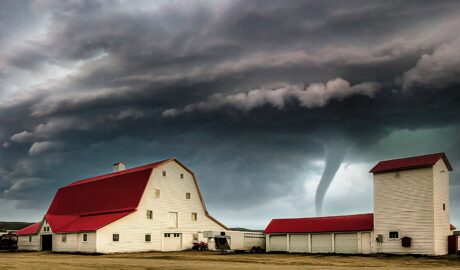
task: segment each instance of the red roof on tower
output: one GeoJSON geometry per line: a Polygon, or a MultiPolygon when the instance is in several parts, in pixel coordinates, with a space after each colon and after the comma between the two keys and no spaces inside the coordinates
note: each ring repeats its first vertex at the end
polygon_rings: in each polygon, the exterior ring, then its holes
{"type": "MultiPolygon", "coordinates": [[[[90,231],[99,229],[135,211],[140,201],[147,183],[154,168],[163,163],[170,160],[169,159],[134,168],[74,182],[59,189],[54,198],[45,216],[45,218],[50,225],[52,232],[67,232],[90,231]]],[[[39,231],[42,221],[17,231],[18,235],[34,234],[39,231]]]]}
{"type": "Polygon", "coordinates": [[[340,216],[317,217],[309,218],[274,219],[272,220],[264,231],[266,233],[310,233],[333,232],[358,231],[369,231],[373,230],[373,216],[372,212],[367,214],[348,215],[340,216]]]}
{"type": "Polygon", "coordinates": [[[432,154],[426,155],[404,158],[396,159],[391,160],[381,161],[370,170],[371,173],[380,173],[401,170],[429,167],[433,166],[438,160],[442,159],[446,165],[449,171],[452,171],[452,168],[449,162],[445,153],[436,153],[432,154]]]}

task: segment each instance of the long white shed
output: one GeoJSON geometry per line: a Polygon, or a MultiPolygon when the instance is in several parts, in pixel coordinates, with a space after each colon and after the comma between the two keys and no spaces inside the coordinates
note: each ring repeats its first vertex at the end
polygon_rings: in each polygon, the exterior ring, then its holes
{"type": "Polygon", "coordinates": [[[362,214],[358,215],[341,216],[308,218],[284,219],[273,219],[265,230],[266,236],[266,248],[267,252],[313,253],[341,253],[345,254],[364,253],[371,253],[373,242],[373,214],[362,214]]]}

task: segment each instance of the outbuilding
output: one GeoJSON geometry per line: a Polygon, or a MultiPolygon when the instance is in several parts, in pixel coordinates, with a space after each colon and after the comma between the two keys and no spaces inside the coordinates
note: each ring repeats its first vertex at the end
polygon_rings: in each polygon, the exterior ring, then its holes
{"type": "Polygon", "coordinates": [[[343,216],[300,218],[273,219],[265,230],[266,234],[267,252],[336,253],[381,253],[404,254],[446,255],[449,251],[449,244],[457,241],[447,241],[455,229],[450,223],[449,178],[449,171],[452,171],[452,167],[444,152],[426,155],[381,161],[369,171],[373,173],[374,193],[374,213],[343,216]]]}
{"type": "Polygon", "coordinates": [[[371,253],[372,248],[373,226],[373,214],[360,214],[358,215],[338,216],[307,218],[279,219],[273,219],[265,230],[267,246],[267,251],[272,252],[311,253],[346,253],[350,254],[357,253],[371,253]]]}

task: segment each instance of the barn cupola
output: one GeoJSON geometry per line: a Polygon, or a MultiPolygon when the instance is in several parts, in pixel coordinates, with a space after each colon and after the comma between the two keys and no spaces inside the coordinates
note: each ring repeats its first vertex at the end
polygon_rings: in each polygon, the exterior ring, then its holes
{"type": "Polygon", "coordinates": [[[126,169],[126,163],[122,162],[118,162],[114,164],[113,165],[113,172],[117,172],[122,171],[126,169]]]}

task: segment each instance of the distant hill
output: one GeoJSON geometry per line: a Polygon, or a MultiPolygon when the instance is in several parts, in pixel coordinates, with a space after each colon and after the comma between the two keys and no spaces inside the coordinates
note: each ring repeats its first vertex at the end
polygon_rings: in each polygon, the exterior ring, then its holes
{"type": "Polygon", "coordinates": [[[34,223],[22,222],[8,222],[0,221],[0,231],[13,230],[18,230],[26,227],[33,224],[34,223]]]}
{"type": "Polygon", "coordinates": [[[234,228],[228,228],[231,230],[236,231],[240,231],[255,232],[263,232],[263,230],[256,230],[244,228],[236,227],[234,228]]]}

